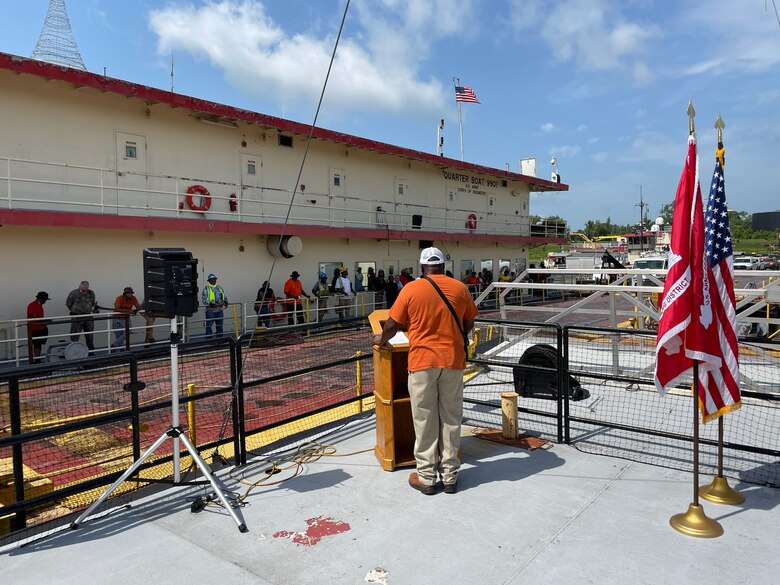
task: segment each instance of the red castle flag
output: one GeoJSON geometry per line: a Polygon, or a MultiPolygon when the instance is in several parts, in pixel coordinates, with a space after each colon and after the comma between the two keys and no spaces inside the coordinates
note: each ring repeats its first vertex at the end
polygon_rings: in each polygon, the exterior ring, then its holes
{"type": "MultiPolygon", "coordinates": [[[[694,309],[694,293],[691,258],[695,258],[691,240],[693,222],[694,198],[698,190],[698,164],[695,137],[690,135],[689,140],[688,152],[675,197],[668,271],[661,300],[661,317],[658,325],[656,351],[655,384],[658,391],[663,395],[667,388],[681,382],[693,367],[693,359],[686,351],[686,340],[694,309]]],[[[697,255],[701,263],[702,251],[697,255]]]]}

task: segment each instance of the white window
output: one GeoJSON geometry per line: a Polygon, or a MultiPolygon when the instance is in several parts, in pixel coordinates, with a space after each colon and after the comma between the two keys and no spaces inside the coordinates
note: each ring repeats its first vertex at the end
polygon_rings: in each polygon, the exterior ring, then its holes
{"type": "Polygon", "coordinates": [[[138,159],[137,147],[136,143],[132,142],[127,142],[125,145],[125,158],[130,159],[138,159]]]}
{"type": "Polygon", "coordinates": [[[255,175],[256,173],[256,165],[255,161],[248,161],[247,166],[247,174],[251,175],[255,175]]]}

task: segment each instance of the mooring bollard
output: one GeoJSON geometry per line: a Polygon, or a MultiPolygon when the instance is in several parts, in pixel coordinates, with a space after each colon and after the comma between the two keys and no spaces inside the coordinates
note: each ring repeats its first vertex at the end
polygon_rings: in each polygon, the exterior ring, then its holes
{"type": "Polygon", "coordinates": [[[518,435],[518,414],[517,407],[519,394],[515,392],[506,392],[501,393],[502,423],[502,436],[507,439],[515,439],[518,435]]]}

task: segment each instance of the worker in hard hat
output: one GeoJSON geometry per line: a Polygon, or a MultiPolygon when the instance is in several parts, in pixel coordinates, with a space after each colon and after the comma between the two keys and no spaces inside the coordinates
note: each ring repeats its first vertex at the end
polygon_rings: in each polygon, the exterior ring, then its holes
{"type": "Polygon", "coordinates": [[[217,276],[213,273],[208,275],[207,282],[202,291],[202,302],[206,309],[205,329],[207,337],[213,337],[212,326],[214,324],[216,331],[216,336],[219,337],[223,335],[223,325],[224,309],[228,307],[228,299],[222,286],[217,284],[217,276]]]}
{"type": "Polygon", "coordinates": [[[312,294],[316,297],[319,298],[325,297],[330,295],[330,288],[328,284],[328,275],[324,272],[319,273],[319,280],[315,284],[311,290],[312,294]]]}

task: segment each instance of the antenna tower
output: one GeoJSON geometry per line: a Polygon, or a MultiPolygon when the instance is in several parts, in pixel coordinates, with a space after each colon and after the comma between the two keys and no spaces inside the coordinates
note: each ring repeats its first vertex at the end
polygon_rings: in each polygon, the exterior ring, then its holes
{"type": "Polygon", "coordinates": [[[42,31],[32,54],[32,58],[86,71],[85,66],[75,40],[68,16],[64,0],[50,0],[42,31]]]}

